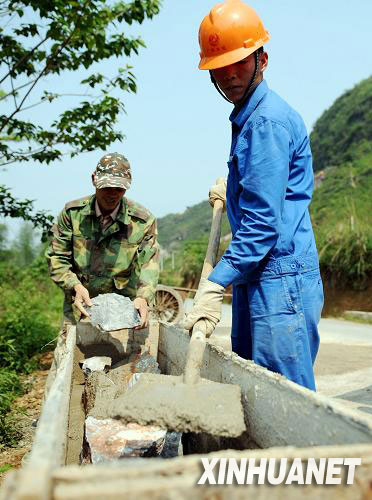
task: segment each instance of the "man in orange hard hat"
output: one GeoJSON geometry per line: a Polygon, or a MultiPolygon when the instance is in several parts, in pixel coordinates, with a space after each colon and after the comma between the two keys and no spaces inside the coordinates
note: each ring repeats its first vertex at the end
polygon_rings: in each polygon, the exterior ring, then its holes
{"type": "Polygon", "coordinates": [[[201,53],[200,69],[209,70],[212,82],[220,94],[235,106],[230,117],[232,125],[232,141],[228,166],[227,190],[218,185],[210,189],[210,202],[221,199],[225,204],[232,231],[232,240],[227,250],[208,278],[202,281],[191,312],[185,317],[184,326],[189,330],[200,319],[204,320],[207,336],[212,333],[221,316],[221,306],[225,287],[233,284],[232,327],[232,349],[239,355],[286,377],[315,391],[313,366],[319,345],[318,324],[323,304],[323,290],[315,241],[308,209],[313,189],[312,159],[309,140],[302,118],[288,104],[269,88],[262,75],[268,64],[268,56],[263,46],[269,39],[269,35],[255,11],[239,0],[228,0],[215,6],[201,23],[199,34],[201,53]]]}

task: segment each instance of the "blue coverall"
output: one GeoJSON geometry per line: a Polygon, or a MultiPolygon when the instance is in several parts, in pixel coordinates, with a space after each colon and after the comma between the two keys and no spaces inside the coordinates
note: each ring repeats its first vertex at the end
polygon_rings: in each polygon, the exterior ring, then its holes
{"type": "Polygon", "coordinates": [[[296,383],[315,390],[313,366],[319,345],[318,323],[323,305],[323,288],[319,270],[319,262],[308,207],[312,197],[313,183],[312,159],[309,140],[302,118],[282,99],[268,88],[266,81],[262,81],[239,111],[234,110],[230,117],[232,124],[232,137],[227,184],[227,212],[233,235],[230,245],[210,276],[210,280],[225,287],[233,283],[232,328],[232,349],[240,356],[285,376],[296,383]]]}

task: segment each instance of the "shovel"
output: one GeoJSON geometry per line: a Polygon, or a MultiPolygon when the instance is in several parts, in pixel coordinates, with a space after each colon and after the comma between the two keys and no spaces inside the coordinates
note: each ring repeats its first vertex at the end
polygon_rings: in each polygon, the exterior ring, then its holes
{"type": "MultiPolygon", "coordinates": [[[[218,383],[199,377],[206,345],[206,339],[203,321],[199,321],[194,325],[188,349],[184,375],[180,376],[149,374],[142,374],[138,381],[121,396],[114,401],[109,411],[111,417],[120,419],[124,423],[135,422],[142,425],[156,425],[171,431],[200,433],[204,432],[215,436],[234,437],[240,436],[245,429],[240,387],[236,385],[218,383]]],[[[201,276],[207,278],[215,265],[219,246],[223,205],[221,201],[217,200],[214,205],[212,222],[208,246],[201,276]]],[[[218,178],[217,183],[222,181],[218,178]]]]}

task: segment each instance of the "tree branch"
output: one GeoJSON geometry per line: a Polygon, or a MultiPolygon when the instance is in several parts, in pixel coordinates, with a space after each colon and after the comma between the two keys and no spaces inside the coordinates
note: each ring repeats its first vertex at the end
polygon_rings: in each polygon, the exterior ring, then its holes
{"type": "Polygon", "coordinates": [[[33,223],[35,226],[43,229],[43,235],[45,239],[47,231],[52,227],[54,217],[45,211],[40,211],[32,214],[34,200],[24,199],[26,200],[21,200],[14,198],[6,186],[0,185],[0,215],[3,216],[16,217],[16,218],[20,217],[33,223]]]}
{"type": "MultiPolygon", "coordinates": [[[[19,155],[17,156],[30,157],[36,153],[40,153],[46,150],[47,146],[44,146],[39,148],[28,152],[16,151],[11,151],[14,156],[19,155]]],[[[19,161],[18,157],[13,159],[8,161],[4,163],[0,163],[0,168],[1,168],[19,161]]]]}
{"type": "MultiPolygon", "coordinates": [[[[71,94],[65,93],[67,94],[59,94],[53,95],[53,100],[60,97],[83,97],[94,98],[98,98],[101,96],[96,96],[89,94],[71,94]]],[[[38,102],[28,106],[20,110],[19,112],[22,112],[30,109],[39,105],[47,102],[49,97],[45,97],[38,102]]]]}
{"type": "MultiPolygon", "coordinates": [[[[4,29],[9,25],[16,15],[15,12],[10,18],[3,28],[4,29]]],[[[9,16],[9,12],[7,13],[3,14],[5,15],[8,14],[9,16]]]]}
{"type": "MultiPolygon", "coordinates": [[[[13,79],[12,75],[10,74],[11,83],[12,93],[14,101],[15,108],[17,108],[17,105],[16,94],[14,90],[14,86],[13,79]]],[[[10,65],[8,60],[8,66],[10,69],[10,65]]]]}
{"type": "MultiPolygon", "coordinates": [[[[45,152],[47,148],[46,146],[27,152],[18,151],[12,152],[15,155],[21,155],[24,157],[32,157],[32,155],[39,153],[45,152]]],[[[19,162],[19,158],[15,158],[13,159],[8,161],[4,163],[0,163],[0,168],[10,165],[14,163],[19,162]]],[[[70,155],[75,151],[76,151],[76,147],[75,149],[70,149],[67,151],[61,153],[61,156],[65,156],[70,155]]],[[[58,144],[58,140],[49,145],[51,146],[55,146],[58,144]]]]}
{"type": "MultiPolygon", "coordinates": [[[[11,119],[19,112],[27,98],[37,83],[43,75],[48,67],[53,58],[59,55],[72,38],[79,26],[82,20],[83,16],[81,16],[78,20],[74,28],[71,33],[63,42],[54,55],[50,55],[47,59],[47,61],[43,69],[35,80],[31,87],[27,92],[23,98],[20,104],[16,109],[5,121],[0,129],[0,133],[4,129],[11,119]]],[[[84,7],[89,0],[86,0],[83,7],[84,7]]],[[[0,84],[1,82],[4,80],[0,80],[0,84]]]]}
{"type": "Polygon", "coordinates": [[[0,84],[21,64],[34,52],[50,37],[48,36],[47,36],[41,41],[19,60],[9,71],[0,81],[0,84]]]}
{"type": "Polygon", "coordinates": [[[0,97],[0,101],[1,101],[12,95],[19,90],[20,90],[25,87],[32,84],[35,80],[30,80],[30,81],[14,89],[14,91],[7,93],[0,97]]]}
{"type": "MultiPolygon", "coordinates": [[[[16,109],[5,121],[1,128],[0,129],[0,133],[4,128],[15,115],[16,114],[20,111],[25,101],[33,89],[45,72],[48,67],[48,66],[51,61],[49,59],[43,69],[35,80],[32,85],[23,98],[20,104],[16,109]]],[[[62,51],[65,45],[65,43],[64,43],[57,52],[56,56],[57,55],[62,51]]],[[[70,39],[71,39],[73,32],[66,41],[66,45],[70,39]]]]}

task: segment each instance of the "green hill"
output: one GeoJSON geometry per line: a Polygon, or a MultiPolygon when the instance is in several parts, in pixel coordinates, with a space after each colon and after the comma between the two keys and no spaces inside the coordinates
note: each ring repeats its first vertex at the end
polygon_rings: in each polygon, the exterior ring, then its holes
{"type": "Polygon", "coordinates": [[[310,137],[314,160],[314,171],[319,172],[317,177],[321,179],[320,186],[315,190],[311,207],[311,212],[323,271],[348,281],[359,287],[366,283],[372,272],[372,76],[343,94],[318,120],[310,137]]]}
{"type": "Polygon", "coordinates": [[[340,165],[353,160],[356,156],[372,152],[372,76],[361,82],[338,98],[330,108],[323,113],[316,123],[310,137],[314,161],[314,172],[319,171],[331,166],[340,165]]]}
{"type": "MultiPolygon", "coordinates": [[[[198,240],[208,237],[210,229],[212,217],[212,209],[208,201],[203,201],[186,209],[183,213],[175,214],[170,214],[158,219],[159,242],[162,247],[169,251],[178,249],[184,241],[191,240],[198,240]]],[[[222,235],[229,233],[230,229],[226,215],[224,215],[222,225],[222,235]]]]}

